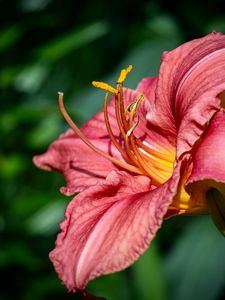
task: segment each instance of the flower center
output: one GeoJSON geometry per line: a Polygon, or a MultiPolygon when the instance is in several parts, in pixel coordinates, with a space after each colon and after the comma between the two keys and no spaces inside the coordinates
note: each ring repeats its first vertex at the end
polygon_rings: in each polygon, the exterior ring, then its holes
{"type": "Polygon", "coordinates": [[[131,172],[151,177],[153,185],[159,186],[170,178],[172,174],[174,166],[175,155],[174,151],[167,150],[160,147],[155,148],[135,136],[134,132],[136,127],[139,125],[139,118],[137,111],[140,104],[144,99],[144,95],[140,94],[134,102],[125,107],[124,102],[125,102],[123,90],[123,84],[127,76],[132,69],[131,65],[126,69],[122,69],[115,88],[105,83],[93,81],[92,83],[95,87],[100,88],[106,91],[104,103],[104,114],[105,122],[108,134],[112,142],[124,159],[120,160],[112,156],[98,148],[88,140],[82,132],[74,123],[68,114],[64,106],[63,99],[63,94],[59,92],[59,103],[60,109],[64,117],[70,126],[79,137],[93,150],[118,166],[123,168],[131,172]],[[108,112],[108,99],[109,93],[113,93],[115,97],[115,114],[118,126],[123,143],[119,142],[117,137],[114,135],[110,124],[108,112]]]}

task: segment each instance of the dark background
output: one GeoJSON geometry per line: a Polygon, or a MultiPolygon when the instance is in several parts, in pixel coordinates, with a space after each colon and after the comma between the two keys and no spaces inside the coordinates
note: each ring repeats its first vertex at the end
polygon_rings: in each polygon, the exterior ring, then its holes
{"type": "MultiPolygon", "coordinates": [[[[48,258],[49,251],[53,248],[59,222],[63,219],[63,211],[70,199],[59,194],[59,187],[64,184],[64,180],[60,174],[49,173],[36,169],[32,163],[32,156],[45,151],[48,145],[67,127],[58,110],[57,91],[63,91],[69,108],[77,124],[81,125],[93,115],[103,105],[103,94],[91,87],[91,80],[99,80],[113,83],[120,69],[132,63],[134,69],[126,82],[127,86],[134,88],[141,78],[156,74],[159,66],[162,51],[172,49],[185,41],[202,36],[214,30],[225,32],[225,8],[222,1],[123,1],[21,0],[10,1],[0,0],[0,90],[1,94],[0,139],[0,271],[0,300],[16,299],[20,300],[79,299],[79,295],[69,294],[59,281],[48,258]]],[[[208,217],[178,217],[165,222],[147,253],[136,263],[125,271],[95,280],[89,286],[90,291],[113,300],[222,300],[225,296],[225,242],[208,217]]]]}

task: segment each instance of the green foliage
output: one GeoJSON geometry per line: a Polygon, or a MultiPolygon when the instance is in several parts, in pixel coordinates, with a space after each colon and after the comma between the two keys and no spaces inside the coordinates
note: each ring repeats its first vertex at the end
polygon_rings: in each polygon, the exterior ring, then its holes
{"type": "MultiPolygon", "coordinates": [[[[1,141],[0,156],[0,186],[1,190],[0,213],[0,260],[1,276],[0,299],[36,300],[59,299],[80,299],[79,295],[69,294],[59,281],[48,259],[48,253],[53,248],[59,224],[63,219],[64,210],[70,199],[59,194],[59,187],[66,183],[60,174],[47,173],[35,168],[32,162],[33,156],[44,151],[53,140],[67,128],[58,110],[57,91],[64,91],[66,104],[77,124],[81,125],[103,106],[103,93],[91,87],[91,80],[104,80],[113,83],[120,69],[132,63],[134,69],[126,82],[127,86],[135,88],[140,79],[157,73],[162,52],[174,48],[182,41],[202,35],[212,30],[225,30],[224,14],[219,5],[221,1],[206,1],[201,5],[193,1],[185,2],[146,1],[141,0],[137,3],[130,1],[115,1],[91,0],[87,1],[35,0],[17,0],[12,2],[3,0],[1,6],[0,55],[0,80],[1,98],[0,137],[1,141]]],[[[224,254],[224,242],[206,218],[192,222],[180,222],[175,219],[167,222],[149,250],[135,265],[123,272],[99,278],[89,284],[89,288],[94,294],[113,300],[168,300],[198,300],[224,300],[225,273],[224,254]]]]}
{"type": "Polygon", "coordinates": [[[165,264],[168,282],[171,286],[171,298],[175,300],[186,300],[190,299],[195,300],[201,299],[208,300],[218,299],[221,292],[221,288],[225,286],[225,261],[224,257],[225,249],[225,241],[222,235],[216,231],[212,222],[209,218],[203,217],[197,220],[193,220],[176,242],[172,248],[169,254],[166,258],[166,262],[165,264]],[[179,276],[176,274],[182,274],[179,276]]]}
{"type": "Polygon", "coordinates": [[[164,273],[162,259],[158,248],[154,242],[151,245],[151,246],[141,258],[134,264],[133,268],[134,278],[133,276],[134,283],[136,290],[137,295],[136,298],[137,299],[147,300],[151,298],[153,300],[167,300],[167,294],[166,277],[164,273]]]}

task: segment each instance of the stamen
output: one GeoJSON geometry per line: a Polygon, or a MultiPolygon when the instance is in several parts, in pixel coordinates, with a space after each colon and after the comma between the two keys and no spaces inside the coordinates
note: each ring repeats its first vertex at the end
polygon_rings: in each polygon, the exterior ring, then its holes
{"type": "Polygon", "coordinates": [[[110,92],[114,94],[118,94],[119,91],[111,86],[103,82],[101,82],[93,81],[92,84],[93,86],[104,90],[108,92],[110,92]]]}
{"type": "MultiPolygon", "coordinates": [[[[119,95],[115,95],[115,107],[116,117],[118,125],[118,126],[123,137],[125,142],[127,155],[129,156],[130,161],[131,161],[135,164],[139,166],[140,166],[139,162],[138,161],[132,152],[130,148],[128,140],[126,138],[126,130],[129,128],[127,123],[125,126],[125,121],[127,120],[123,120],[123,114],[122,114],[120,109],[121,107],[121,103],[120,100],[122,99],[117,96],[119,95]]],[[[122,93],[118,94],[121,95],[121,94],[122,93]]]]}
{"type": "Polygon", "coordinates": [[[107,130],[110,137],[110,138],[115,146],[125,159],[128,160],[128,157],[126,153],[122,147],[119,144],[115,138],[112,131],[109,120],[108,113],[108,107],[107,109],[108,103],[108,99],[109,93],[107,92],[105,96],[104,105],[104,116],[107,130]]]}
{"type": "Polygon", "coordinates": [[[60,107],[62,114],[76,134],[93,150],[122,168],[138,174],[143,174],[150,177],[155,185],[160,185],[166,181],[171,176],[173,168],[174,156],[171,151],[163,149],[163,151],[153,149],[144,143],[134,135],[134,131],[139,123],[139,117],[136,113],[141,101],[145,98],[141,93],[136,101],[128,105],[126,110],[124,106],[123,84],[127,76],[132,69],[131,65],[127,68],[122,70],[118,79],[116,89],[106,83],[93,81],[92,83],[95,87],[103,89],[107,91],[104,102],[104,114],[105,122],[108,134],[113,144],[128,163],[121,161],[99,149],[88,140],[73,122],[65,110],[62,97],[63,95],[59,94],[60,107]],[[119,143],[117,138],[114,135],[110,124],[108,112],[108,100],[109,92],[115,94],[115,113],[118,127],[124,140],[124,147],[119,143]]]}
{"type": "Polygon", "coordinates": [[[129,125],[130,129],[127,131],[125,139],[126,143],[132,152],[135,156],[138,163],[138,166],[150,176],[153,180],[156,185],[161,184],[166,181],[171,174],[171,167],[164,166],[163,161],[162,163],[153,159],[152,158],[148,156],[148,152],[142,152],[140,148],[138,146],[136,142],[138,139],[134,136],[133,132],[134,130],[137,126],[139,122],[139,117],[136,122],[137,123],[133,124],[139,104],[144,99],[144,95],[142,93],[135,102],[129,105],[125,111],[125,115],[129,112],[130,112],[129,121],[129,125]],[[129,139],[130,137],[130,141],[129,143],[129,139]]]}
{"type": "Polygon", "coordinates": [[[122,84],[125,80],[127,76],[131,71],[132,69],[132,65],[129,65],[126,69],[122,69],[122,70],[119,77],[117,81],[118,84],[122,84]]]}
{"type": "MultiPolygon", "coordinates": [[[[140,96],[134,104],[130,113],[130,115],[129,126],[132,127],[133,122],[136,115],[136,113],[138,106],[140,102],[144,97],[145,96],[141,95],[140,96]]],[[[138,121],[139,123],[139,120],[138,121]]]]}
{"type": "Polygon", "coordinates": [[[98,148],[88,140],[85,136],[76,125],[72,120],[68,114],[65,108],[63,100],[63,93],[60,92],[58,93],[59,97],[59,104],[60,110],[65,119],[73,131],[80,137],[82,141],[94,151],[112,162],[117,165],[131,172],[133,172],[139,174],[143,174],[143,172],[136,167],[132,165],[125,163],[115,158],[104,152],[98,148]]]}
{"type": "Polygon", "coordinates": [[[130,104],[125,111],[125,113],[130,112],[129,125],[130,129],[127,132],[125,138],[127,142],[128,140],[128,139],[138,125],[139,123],[139,116],[136,123],[134,125],[133,123],[136,113],[138,106],[140,102],[143,98],[144,97],[142,93],[139,98],[135,102],[130,104]]]}
{"type": "Polygon", "coordinates": [[[124,106],[123,88],[123,84],[121,83],[117,85],[117,87],[119,91],[119,96],[118,103],[119,101],[118,110],[121,117],[121,121],[126,132],[129,128],[129,126],[127,121],[126,118],[124,106]]]}
{"type": "MultiPolygon", "coordinates": [[[[117,94],[116,96],[115,94],[115,110],[117,122],[120,130],[124,138],[125,138],[126,134],[125,129],[126,131],[122,117],[121,111],[120,108],[120,99],[117,94]]],[[[121,95],[120,93],[119,95],[121,95]]]]}
{"type": "Polygon", "coordinates": [[[115,110],[117,122],[119,129],[123,137],[125,142],[126,152],[130,162],[140,168],[141,171],[142,169],[142,174],[146,174],[145,170],[141,167],[141,165],[138,160],[134,154],[131,150],[128,139],[126,137],[126,131],[127,131],[129,127],[128,123],[125,118],[124,113],[123,97],[123,93],[122,84],[118,84],[119,90],[119,94],[117,95],[115,95],[115,110]]]}

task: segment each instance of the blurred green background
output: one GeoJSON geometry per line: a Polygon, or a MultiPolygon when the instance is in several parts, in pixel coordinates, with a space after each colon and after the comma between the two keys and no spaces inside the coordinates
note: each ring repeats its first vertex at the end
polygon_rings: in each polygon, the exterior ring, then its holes
{"type": "MultiPolygon", "coordinates": [[[[134,69],[126,82],[127,86],[134,88],[141,78],[156,74],[159,66],[162,51],[172,49],[184,41],[207,34],[213,30],[225,32],[225,8],[221,0],[189,1],[116,1],[91,0],[87,1],[57,0],[18,0],[12,1],[0,0],[1,15],[0,38],[0,85],[1,97],[0,138],[1,142],[0,157],[0,185],[1,189],[0,210],[0,300],[16,299],[20,300],[79,299],[80,295],[69,294],[59,281],[48,258],[49,251],[53,248],[59,222],[63,219],[63,212],[70,199],[63,196],[58,191],[64,180],[60,174],[49,173],[36,169],[32,162],[33,155],[43,152],[52,141],[68,127],[59,112],[57,101],[57,91],[64,91],[67,105],[77,124],[81,125],[103,106],[103,93],[91,87],[91,80],[104,80],[112,84],[121,68],[132,64],[134,69]]],[[[225,240],[218,232],[208,217],[189,218],[179,217],[165,222],[150,248],[140,260],[125,271],[98,279],[90,283],[88,290],[113,300],[221,300],[225,298],[225,240]]]]}

